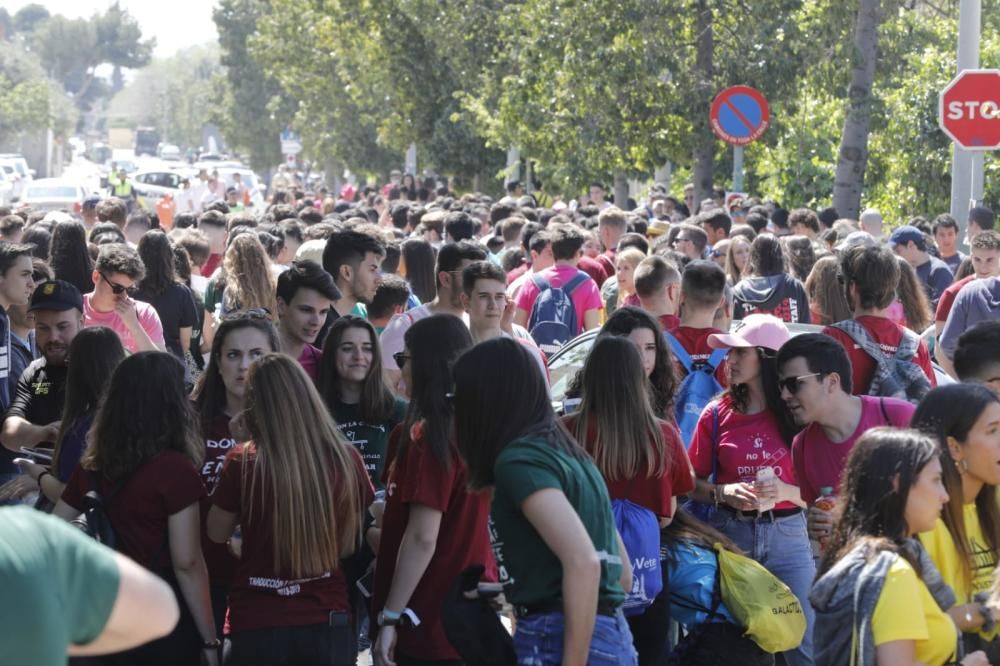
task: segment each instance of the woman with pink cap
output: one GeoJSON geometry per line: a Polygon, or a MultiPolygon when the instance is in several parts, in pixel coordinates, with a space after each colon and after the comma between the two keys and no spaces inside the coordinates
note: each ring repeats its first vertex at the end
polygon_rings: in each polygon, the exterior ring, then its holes
{"type": "Polygon", "coordinates": [[[730,388],[703,410],[688,450],[698,479],[694,499],[714,506],[711,524],[788,585],[798,598],[807,618],[808,626],[801,645],[795,650],[784,653],[785,662],[791,666],[812,665],[812,635],[813,613],[807,598],[815,571],[800,494],[791,457],[791,444],[796,428],[781,399],[776,364],[776,353],[791,336],[783,321],[771,315],[753,314],[743,319],[742,327],[732,334],[714,334],[707,339],[712,348],[728,348],[727,369],[730,388]]]}

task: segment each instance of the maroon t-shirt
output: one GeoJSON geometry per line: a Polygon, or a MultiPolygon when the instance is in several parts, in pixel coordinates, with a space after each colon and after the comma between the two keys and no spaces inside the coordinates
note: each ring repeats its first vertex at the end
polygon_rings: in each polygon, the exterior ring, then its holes
{"type": "Polygon", "coordinates": [[[614,275],[614,271],[608,273],[604,265],[599,261],[583,254],[577,264],[577,268],[588,274],[597,284],[599,289],[610,275],[614,275]]]}
{"type": "Polygon", "coordinates": [[[207,515],[212,503],[211,496],[219,481],[227,453],[237,445],[232,437],[229,428],[230,417],[224,413],[220,413],[216,418],[211,421],[204,437],[205,447],[204,461],[200,469],[200,474],[208,494],[202,501],[202,547],[211,582],[216,585],[229,586],[238,561],[229,551],[227,545],[214,542],[207,535],[207,515]]]}
{"type": "MultiPolygon", "coordinates": [[[[698,328],[679,326],[670,332],[674,335],[691,357],[694,363],[707,361],[715,350],[708,345],[708,337],[713,334],[721,334],[721,330],[714,328],[698,328]]],[[[724,388],[728,386],[728,379],[726,371],[726,363],[724,359],[716,370],[715,376],[720,385],[724,388]]],[[[678,360],[676,366],[678,373],[678,377],[682,378],[686,376],[687,372],[678,360]]]]}
{"type": "MultiPolygon", "coordinates": [[[[149,570],[162,571],[171,567],[167,530],[169,517],[198,502],[205,496],[205,488],[191,459],[178,451],[164,451],[143,462],[123,483],[110,481],[98,472],[97,490],[103,498],[118,540],[117,550],[149,570]]],[[[82,513],[84,496],[90,491],[90,473],[77,465],[68,481],[61,498],[67,505],[82,513]]]]}
{"type": "Polygon", "coordinates": [[[202,267],[202,276],[210,278],[222,262],[223,254],[210,254],[209,258],[202,267]]]}
{"type": "MultiPolygon", "coordinates": [[[[833,326],[824,328],[821,332],[838,340],[846,350],[851,361],[853,373],[852,392],[855,395],[863,395],[868,393],[877,363],[869,354],[859,347],[849,335],[833,326]]],[[[896,352],[902,338],[902,329],[890,319],[865,315],[854,319],[867,330],[874,342],[880,346],[887,358],[891,358],[896,352]]],[[[936,386],[936,378],[926,344],[921,339],[917,352],[912,360],[924,371],[932,387],[936,386]]]]}
{"type": "MultiPolygon", "coordinates": [[[[672,517],[672,497],[688,494],[694,489],[693,470],[676,427],[669,422],[660,421],[667,463],[662,476],[646,476],[644,470],[642,476],[629,479],[612,480],[603,475],[608,489],[610,498],[627,500],[648,509],[661,517],[672,517]]],[[[588,430],[584,448],[592,455],[596,452],[596,422],[592,421],[588,430]]],[[[571,415],[564,418],[563,422],[571,433],[576,433],[577,422],[576,417],[571,415]]]]}
{"type": "MultiPolygon", "coordinates": [[[[497,572],[487,528],[491,497],[485,493],[470,493],[467,489],[467,471],[454,444],[450,446],[450,462],[447,466],[439,462],[423,439],[420,424],[411,429],[411,439],[402,447],[398,446],[403,424],[394,429],[391,435],[386,468],[386,502],[371,604],[372,613],[377,613],[384,608],[395,570],[401,541],[407,525],[410,504],[419,504],[442,513],[438,539],[433,556],[407,605],[419,617],[421,624],[417,627],[406,626],[398,629],[396,651],[409,657],[428,660],[454,660],[460,657],[445,636],[441,616],[445,596],[457,576],[468,566],[479,563],[486,566],[484,580],[497,581],[497,572]]],[[[373,624],[372,635],[378,630],[373,624]]]]}
{"type": "Polygon", "coordinates": [[[658,316],[658,319],[663,330],[671,333],[675,335],[680,326],[680,319],[676,315],[668,314],[658,316]]]}
{"type": "Polygon", "coordinates": [[[608,277],[616,274],[615,258],[616,252],[614,249],[610,249],[605,252],[597,256],[596,259],[601,265],[605,271],[608,277]]]}
{"type": "MultiPolygon", "coordinates": [[[[273,557],[273,526],[268,504],[263,501],[265,489],[258,485],[248,506],[243,504],[243,480],[251,481],[256,458],[253,443],[229,452],[219,481],[211,501],[222,510],[238,515],[242,534],[242,556],[237,566],[230,590],[229,603],[229,622],[232,633],[284,626],[302,626],[327,622],[331,611],[351,612],[347,584],[341,568],[300,579],[290,579],[277,570],[273,557]]],[[[361,508],[367,508],[373,500],[374,492],[360,455],[353,447],[347,447],[354,462],[354,470],[361,492],[361,508]]],[[[336,485],[336,474],[331,470],[331,482],[336,485]]]]}

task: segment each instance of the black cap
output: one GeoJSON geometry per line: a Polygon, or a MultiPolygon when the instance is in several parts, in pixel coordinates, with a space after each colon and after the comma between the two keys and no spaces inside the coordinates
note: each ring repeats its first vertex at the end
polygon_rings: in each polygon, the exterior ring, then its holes
{"type": "Polygon", "coordinates": [[[83,200],[82,205],[83,208],[95,208],[101,201],[101,196],[94,194],[88,196],[83,200]]]}
{"type": "Polygon", "coordinates": [[[29,311],[41,310],[62,311],[73,309],[83,312],[83,299],[81,293],[74,285],[62,280],[48,280],[37,285],[33,293],[29,307],[29,311]]]}

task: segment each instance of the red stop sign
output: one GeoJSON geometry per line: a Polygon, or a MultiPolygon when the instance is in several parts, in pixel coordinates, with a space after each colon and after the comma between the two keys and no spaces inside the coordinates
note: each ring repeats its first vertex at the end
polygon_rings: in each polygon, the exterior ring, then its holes
{"type": "Polygon", "coordinates": [[[942,130],[961,147],[970,150],[994,150],[1000,148],[1000,70],[964,70],[939,94],[939,123],[942,130]]]}

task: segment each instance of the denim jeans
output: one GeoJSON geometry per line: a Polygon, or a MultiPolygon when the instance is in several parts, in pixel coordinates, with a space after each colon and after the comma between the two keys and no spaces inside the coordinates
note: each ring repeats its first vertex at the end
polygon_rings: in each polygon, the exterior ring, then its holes
{"type": "MultiPolygon", "coordinates": [[[[519,619],[513,638],[518,666],[560,666],[562,662],[565,619],[563,612],[535,613],[519,619]]],[[[637,658],[629,628],[622,611],[618,610],[614,616],[597,615],[587,662],[591,666],[636,666],[637,658]]]]}
{"type": "Polygon", "coordinates": [[[788,666],[810,666],[813,662],[812,635],[815,616],[809,601],[809,593],[815,577],[816,569],[806,528],[805,513],[779,518],[772,518],[767,514],[757,519],[738,517],[730,511],[719,510],[713,518],[712,524],[732,540],[740,548],[785,583],[797,597],[804,612],[807,623],[806,631],[802,642],[796,650],[782,653],[788,666]]]}

